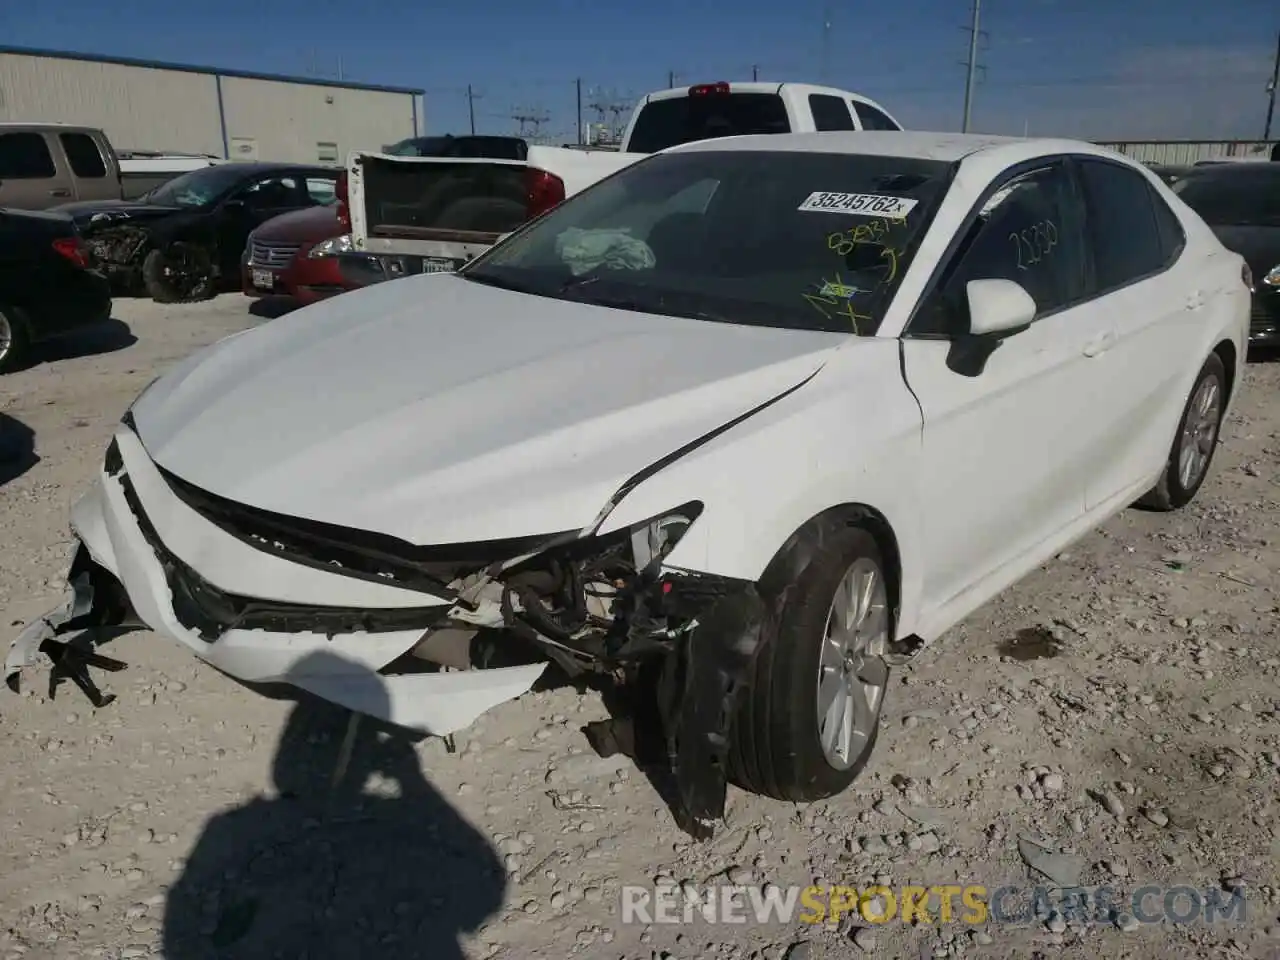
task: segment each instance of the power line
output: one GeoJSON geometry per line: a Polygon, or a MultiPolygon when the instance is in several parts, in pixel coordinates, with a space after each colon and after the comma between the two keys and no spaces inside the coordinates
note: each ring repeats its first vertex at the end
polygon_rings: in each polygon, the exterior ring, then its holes
{"type": "Polygon", "coordinates": [[[1277,37],[1277,47],[1270,80],[1268,87],[1268,104],[1263,139],[1269,141],[1277,94],[1277,88],[1280,84],[1280,33],[1277,37]]]}
{"type": "Polygon", "coordinates": [[[472,85],[468,84],[466,88],[466,96],[468,105],[468,109],[470,128],[470,133],[474,136],[476,133],[476,127],[475,100],[481,96],[474,91],[472,85]]]}
{"type": "Polygon", "coordinates": [[[967,28],[970,34],[968,59],[965,64],[966,68],[966,79],[961,132],[968,132],[970,127],[972,103],[975,80],[978,70],[982,69],[978,63],[978,49],[981,32],[980,27],[981,0],[972,0],[971,25],[967,28]]]}
{"type": "Polygon", "coordinates": [[[820,66],[820,81],[825,85],[829,79],[830,47],[830,37],[832,25],[832,5],[828,3],[824,6],[821,39],[820,66]]]}
{"type": "Polygon", "coordinates": [[[541,108],[513,107],[510,115],[519,125],[517,136],[525,138],[537,139],[542,125],[550,121],[550,117],[546,110],[541,108]]]}

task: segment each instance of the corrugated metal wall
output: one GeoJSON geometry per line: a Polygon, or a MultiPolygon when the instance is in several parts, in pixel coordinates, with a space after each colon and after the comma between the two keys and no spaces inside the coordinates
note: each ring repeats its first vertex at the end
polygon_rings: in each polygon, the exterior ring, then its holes
{"type": "Polygon", "coordinates": [[[1269,160],[1273,142],[1263,141],[1127,141],[1123,142],[1103,142],[1098,144],[1144,162],[1173,165],[1191,165],[1198,161],[1229,157],[1241,159],[1269,160]]]}
{"type": "Polygon", "coordinates": [[[302,81],[262,79],[125,64],[7,52],[0,52],[0,121],[65,122],[101,127],[117,149],[173,150],[248,159],[300,162],[344,162],[351,149],[374,149],[412,135],[423,128],[421,99],[410,93],[320,85],[302,81]]]}
{"type": "Polygon", "coordinates": [[[214,76],[86,61],[64,60],[0,53],[0,120],[35,122],[57,121],[101,127],[118,149],[163,149],[222,155],[223,148],[219,124],[215,80],[214,76]]]}
{"type": "Polygon", "coordinates": [[[258,158],[299,162],[321,162],[321,144],[337,144],[337,156],[344,162],[351,149],[379,149],[382,145],[414,135],[414,107],[412,95],[231,77],[221,79],[228,137],[234,145],[255,139],[258,158]]]}

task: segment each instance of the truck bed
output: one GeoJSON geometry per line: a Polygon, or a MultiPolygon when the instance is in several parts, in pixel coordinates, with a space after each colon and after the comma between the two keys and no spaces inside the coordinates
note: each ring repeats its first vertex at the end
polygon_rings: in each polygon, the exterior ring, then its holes
{"type": "Polygon", "coordinates": [[[353,153],[348,165],[353,247],[372,254],[408,254],[440,260],[465,262],[530,219],[529,176],[541,170],[562,180],[566,198],[640,159],[641,155],[532,146],[527,161],[484,158],[400,157],[377,153],[353,153]]]}

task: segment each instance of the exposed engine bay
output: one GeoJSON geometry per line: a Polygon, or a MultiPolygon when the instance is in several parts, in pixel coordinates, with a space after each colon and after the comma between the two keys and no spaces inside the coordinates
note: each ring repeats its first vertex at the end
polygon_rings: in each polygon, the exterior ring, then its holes
{"type": "MultiPolygon", "coordinates": [[[[576,540],[475,572],[448,585],[457,591],[456,603],[449,613],[451,628],[465,633],[468,629],[505,628],[533,643],[573,676],[586,670],[605,670],[665,648],[695,626],[697,621],[681,616],[666,603],[672,585],[662,579],[662,562],[700,511],[700,504],[690,504],[680,512],[673,512],[633,531],[623,531],[611,538],[576,540]]],[[[431,634],[417,654],[430,659],[431,634]]]]}
{"type": "Polygon", "coordinates": [[[146,229],[135,224],[125,223],[113,223],[111,219],[98,222],[98,217],[109,217],[99,213],[82,232],[96,262],[114,286],[123,289],[134,289],[140,286],[143,257],[150,243],[150,236],[146,229]]]}

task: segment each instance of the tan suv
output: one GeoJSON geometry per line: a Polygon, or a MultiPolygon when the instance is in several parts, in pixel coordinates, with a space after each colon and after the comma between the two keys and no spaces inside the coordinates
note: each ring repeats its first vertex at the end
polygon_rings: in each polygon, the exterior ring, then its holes
{"type": "Polygon", "coordinates": [[[114,149],[100,129],[53,123],[22,123],[0,122],[0,206],[38,210],[77,200],[121,199],[122,193],[119,164],[114,149]]]}

